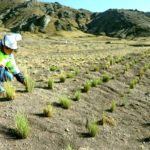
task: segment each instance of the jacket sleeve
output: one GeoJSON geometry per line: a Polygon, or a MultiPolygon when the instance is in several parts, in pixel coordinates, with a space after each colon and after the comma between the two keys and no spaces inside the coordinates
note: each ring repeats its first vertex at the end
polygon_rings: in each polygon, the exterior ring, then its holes
{"type": "Polygon", "coordinates": [[[22,73],[20,71],[20,73],[13,75],[16,77],[17,81],[18,81],[23,84],[25,84],[25,79],[22,73]]]}
{"type": "Polygon", "coordinates": [[[9,60],[7,64],[6,65],[7,68],[9,72],[10,72],[16,77],[17,81],[22,82],[20,83],[24,84],[24,80],[25,80],[24,76],[20,71],[17,65],[16,64],[13,54],[11,54],[9,58],[9,60]]]}

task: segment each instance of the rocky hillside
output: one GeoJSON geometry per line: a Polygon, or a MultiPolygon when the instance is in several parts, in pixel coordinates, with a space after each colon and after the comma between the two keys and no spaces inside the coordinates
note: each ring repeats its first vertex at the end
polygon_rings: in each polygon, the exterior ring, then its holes
{"type": "Polygon", "coordinates": [[[61,30],[71,31],[74,30],[79,30],[86,31],[86,26],[85,26],[90,20],[91,12],[81,9],[82,10],[77,10],[67,7],[63,6],[57,2],[53,3],[44,3],[38,2],[35,0],[26,1],[6,0],[0,0],[1,5],[0,10],[0,21],[1,26],[5,26],[6,28],[10,28],[14,31],[24,31],[39,32],[37,31],[44,32],[53,32],[61,30]]]}
{"type": "Polygon", "coordinates": [[[121,10],[114,9],[110,9],[102,13],[99,13],[94,16],[92,21],[88,24],[88,32],[99,35],[102,34],[104,34],[110,36],[122,37],[124,38],[129,36],[133,37],[138,36],[150,36],[150,18],[148,17],[142,12],[135,10],[125,10],[121,9],[121,10]]]}
{"type": "Polygon", "coordinates": [[[149,13],[146,13],[135,10],[124,10],[110,9],[102,13],[93,13],[87,10],[81,9],[77,10],[69,7],[64,6],[57,2],[53,3],[47,3],[37,2],[37,0],[32,0],[28,1],[22,0],[0,0],[0,26],[4,27],[9,28],[13,31],[17,32],[20,31],[27,31],[36,33],[39,32],[51,34],[55,33],[62,30],[67,31],[77,31],[77,30],[97,35],[104,35],[124,38],[129,37],[146,36],[150,36],[150,20],[149,13]]]}

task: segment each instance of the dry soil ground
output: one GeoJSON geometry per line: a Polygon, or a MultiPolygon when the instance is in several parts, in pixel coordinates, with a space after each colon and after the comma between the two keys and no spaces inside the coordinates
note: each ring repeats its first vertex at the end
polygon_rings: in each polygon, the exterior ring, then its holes
{"type": "Polygon", "coordinates": [[[20,47],[15,56],[17,63],[22,70],[25,66],[36,83],[35,90],[31,93],[25,93],[24,86],[14,80],[13,83],[17,90],[17,96],[12,102],[2,97],[0,99],[0,150],[66,150],[67,145],[71,145],[72,149],[76,150],[80,149],[89,150],[150,150],[150,68],[147,68],[144,74],[134,88],[130,90],[129,85],[130,81],[138,77],[140,69],[150,63],[150,38],[140,38],[132,40],[123,40],[104,37],[71,38],[55,37],[37,35],[23,34],[23,41],[19,42],[20,47]],[[103,77],[103,72],[107,72],[112,79],[105,83],[92,87],[88,93],[84,92],[81,93],[81,99],[78,101],[73,101],[70,109],[64,109],[59,106],[59,98],[63,95],[67,95],[72,99],[75,89],[82,89],[86,81],[103,77]],[[15,128],[15,124],[14,117],[18,111],[22,111],[27,115],[31,128],[30,136],[26,139],[19,140],[10,134],[10,130],[15,128]],[[103,126],[98,124],[99,131],[95,137],[89,137],[87,133],[86,124],[87,120],[92,120],[94,117],[99,123],[102,118],[103,113],[109,117],[111,121],[103,126]],[[64,83],[59,83],[59,76],[61,72],[68,72],[72,69],[77,69],[81,72],[76,76],[72,78],[67,78],[64,83]],[[51,118],[42,117],[43,108],[48,104],[46,103],[51,103],[54,105],[55,113],[51,118]],[[47,89],[47,81],[50,76],[55,81],[54,90],[47,89]],[[113,113],[109,111],[113,98],[117,103],[116,109],[113,113]],[[50,71],[50,68],[54,65],[60,69],[60,71],[50,71]],[[128,63],[131,66],[128,68],[128,63]]]}

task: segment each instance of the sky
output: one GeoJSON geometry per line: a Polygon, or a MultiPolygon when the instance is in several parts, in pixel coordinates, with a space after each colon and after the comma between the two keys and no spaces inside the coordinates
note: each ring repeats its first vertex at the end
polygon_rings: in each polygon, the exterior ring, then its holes
{"type": "Polygon", "coordinates": [[[150,12],[150,0],[40,0],[38,1],[49,2],[58,2],[63,5],[73,7],[71,8],[79,9],[81,8],[89,10],[93,12],[102,12],[107,10],[111,8],[114,9],[112,8],[123,9],[121,8],[126,9],[137,9],[141,11],[148,12],[150,12]]]}

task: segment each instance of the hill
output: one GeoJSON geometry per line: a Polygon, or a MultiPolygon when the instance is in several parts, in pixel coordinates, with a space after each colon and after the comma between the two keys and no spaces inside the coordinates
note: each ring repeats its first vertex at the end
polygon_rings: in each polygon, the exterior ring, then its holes
{"type": "Polygon", "coordinates": [[[16,5],[16,1],[12,4],[13,6],[14,7],[10,6],[10,3],[8,2],[9,5],[6,7],[6,1],[1,0],[1,5],[4,5],[4,7],[0,8],[0,13],[1,25],[3,24],[6,28],[10,28],[13,31],[24,31],[39,32],[37,31],[43,32],[52,33],[56,31],[65,30],[65,31],[82,30],[86,30],[85,24],[90,20],[90,15],[92,14],[88,11],[82,10],[77,10],[67,7],[63,6],[57,2],[53,3],[44,3],[38,2],[34,0],[28,1],[17,2],[18,4],[16,5]]]}
{"type": "Polygon", "coordinates": [[[141,12],[137,10],[129,10],[119,9],[121,10],[114,9],[110,9],[104,12],[100,13],[94,13],[84,9],[79,9],[79,10],[64,6],[57,2],[53,3],[48,3],[38,2],[35,0],[26,1],[22,0],[0,0],[1,5],[0,8],[0,26],[5,27],[11,29],[11,31],[16,32],[27,31],[31,32],[36,33],[40,32],[50,34],[55,34],[59,31],[80,31],[96,35],[104,35],[124,38],[129,37],[150,36],[150,22],[149,13],[141,12]]]}
{"type": "Polygon", "coordinates": [[[142,12],[135,10],[125,10],[123,9],[119,10],[115,9],[111,9],[102,13],[98,13],[88,25],[88,32],[98,35],[104,34],[109,36],[113,36],[120,37],[124,38],[129,36],[133,37],[142,36],[149,36],[150,34],[150,18],[148,17],[142,12]]]}

